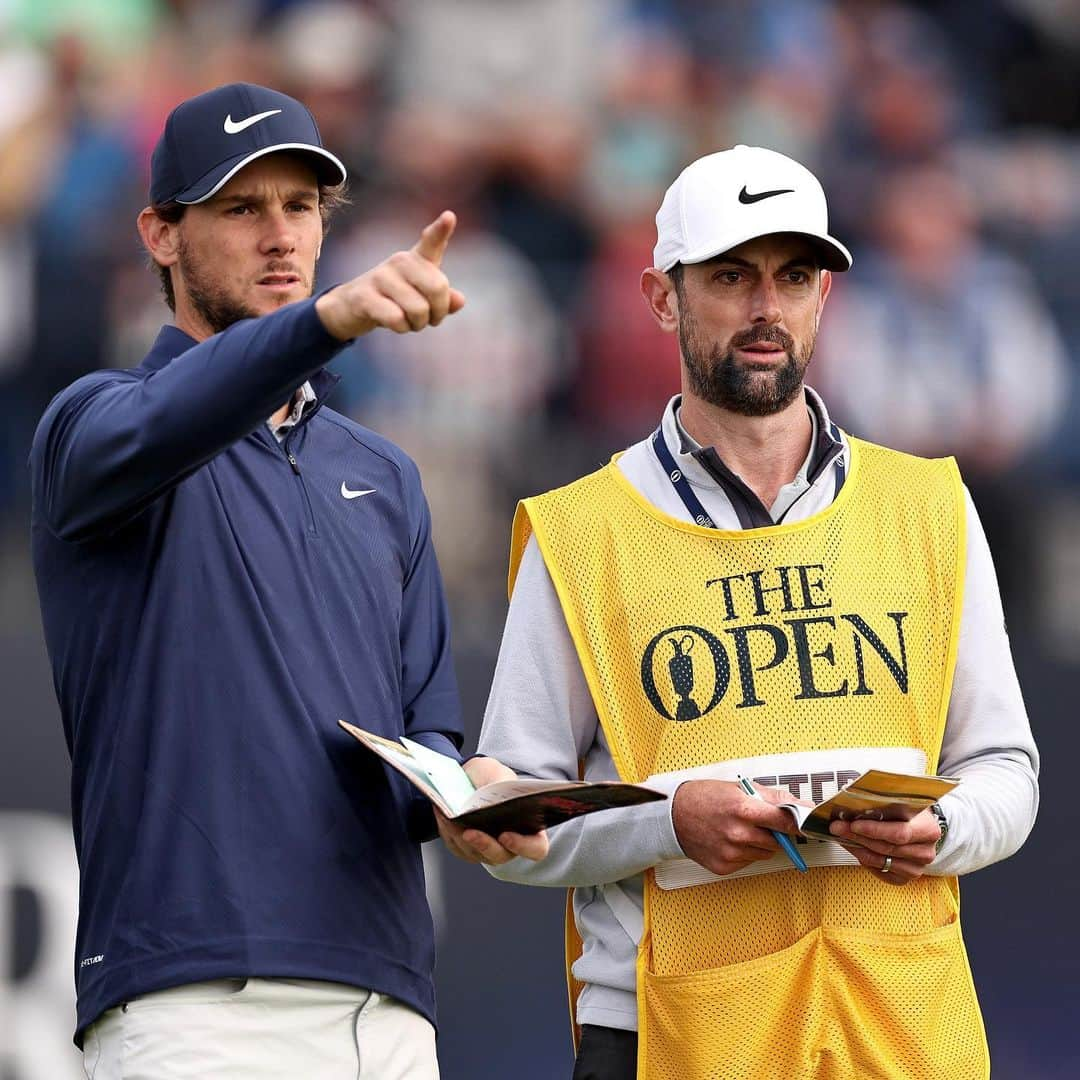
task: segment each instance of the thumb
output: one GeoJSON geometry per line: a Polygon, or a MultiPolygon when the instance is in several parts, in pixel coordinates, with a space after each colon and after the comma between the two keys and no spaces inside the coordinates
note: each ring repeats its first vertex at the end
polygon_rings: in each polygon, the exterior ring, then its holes
{"type": "Polygon", "coordinates": [[[456,215],[448,210],[441,213],[436,219],[423,229],[419,240],[413,248],[414,252],[436,266],[440,265],[457,222],[456,215]]]}

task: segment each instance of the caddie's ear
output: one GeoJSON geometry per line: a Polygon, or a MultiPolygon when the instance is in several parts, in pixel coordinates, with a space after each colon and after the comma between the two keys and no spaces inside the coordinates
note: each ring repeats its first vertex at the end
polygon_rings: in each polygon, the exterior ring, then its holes
{"type": "Polygon", "coordinates": [[[816,318],[816,323],[819,324],[823,309],[831,289],[833,277],[831,272],[824,269],[820,271],[820,284],[816,318]]]}
{"type": "Polygon", "coordinates": [[[141,239],[149,254],[158,265],[166,267],[176,264],[179,257],[179,222],[167,222],[151,207],[145,207],[138,216],[137,225],[141,239]]]}
{"type": "Polygon", "coordinates": [[[662,331],[674,334],[678,329],[678,297],[674,283],[668,274],[650,266],[643,271],[640,281],[640,289],[651,314],[662,331]]]}

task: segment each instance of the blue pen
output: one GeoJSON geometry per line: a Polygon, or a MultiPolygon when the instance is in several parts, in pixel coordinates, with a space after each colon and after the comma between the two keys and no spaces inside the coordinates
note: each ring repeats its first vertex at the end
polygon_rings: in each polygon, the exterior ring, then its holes
{"type": "MultiPolygon", "coordinates": [[[[769,830],[785,852],[796,869],[803,873],[807,873],[809,869],[791,838],[784,833],[776,830],[769,830]]],[[[754,787],[752,783],[742,775],[738,775],[738,782],[743,791],[748,795],[762,801],[767,801],[754,787]]]]}

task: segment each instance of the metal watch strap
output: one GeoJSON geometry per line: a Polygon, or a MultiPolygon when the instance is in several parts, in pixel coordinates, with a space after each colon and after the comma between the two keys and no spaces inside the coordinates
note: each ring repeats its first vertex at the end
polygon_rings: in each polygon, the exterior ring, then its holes
{"type": "Polygon", "coordinates": [[[931,813],[935,816],[940,828],[940,836],[936,842],[935,847],[935,858],[941,851],[947,838],[949,827],[947,818],[939,803],[934,803],[930,808],[931,813]]]}

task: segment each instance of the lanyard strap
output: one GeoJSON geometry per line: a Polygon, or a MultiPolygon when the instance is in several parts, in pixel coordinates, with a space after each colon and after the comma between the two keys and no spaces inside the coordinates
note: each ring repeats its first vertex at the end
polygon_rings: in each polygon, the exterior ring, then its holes
{"type": "Polygon", "coordinates": [[[691,486],[677,465],[663,438],[661,429],[657,428],[652,437],[652,446],[661,465],[692,518],[699,525],[709,528],[717,528],[696,496],[691,486]]]}
{"type": "Polygon", "coordinates": [[[840,448],[840,452],[835,460],[835,479],[834,500],[839,494],[842,488],[846,478],[846,466],[843,451],[843,446],[839,429],[835,423],[830,423],[830,431],[834,440],[840,448]]]}
{"type": "MultiPolygon", "coordinates": [[[[662,467],[694,522],[701,526],[715,529],[717,527],[695,494],[692,487],[675,461],[662,435],[662,431],[659,427],[653,434],[651,441],[654,452],[662,467]]],[[[846,470],[841,451],[839,459],[835,461],[835,482],[834,499],[840,492],[846,478],[846,470]]],[[[830,431],[838,446],[842,446],[840,432],[833,422],[830,426],[830,431]]]]}

